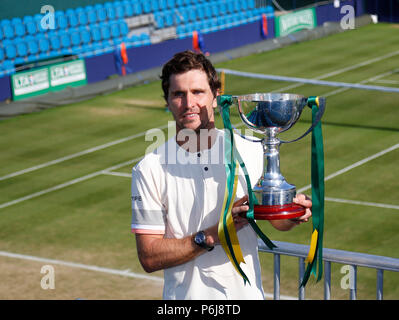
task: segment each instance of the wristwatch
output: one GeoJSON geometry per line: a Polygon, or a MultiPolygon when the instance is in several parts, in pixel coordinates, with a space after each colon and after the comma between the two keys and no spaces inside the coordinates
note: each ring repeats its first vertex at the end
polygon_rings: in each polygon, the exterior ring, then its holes
{"type": "Polygon", "coordinates": [[[204,231],[200,231],[195,234],[194,239],[195,244],[196,244],[202,248],[207,249],[205,250],[210,251],[214,249],[214,246],[209,246],[206,242],[206,236],[204,231]]]}

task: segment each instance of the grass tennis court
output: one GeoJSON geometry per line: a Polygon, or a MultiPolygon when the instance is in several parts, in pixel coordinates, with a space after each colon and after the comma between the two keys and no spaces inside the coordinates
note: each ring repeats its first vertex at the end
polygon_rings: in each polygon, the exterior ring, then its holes
{"type": "MultiPolygon", "coordinates": [[[[160,299],[162,290],[161,271],[151,275],[148,279],[138,278],[144,273],[137,259],[134,236],[130,232],[130,170],[154,141],[145,141],[146,130],[158,127],[166,132],[171,115],[165,109],[159,80],[81,102],[0,121],[0,250],[4,253],[0,257],[0,299],[160,299]],[[55,266],[55,290],[43,290],[40,285],[42,266],[48,264],[55,266]],[[63,264],[55,264],[55,260],[130,272],[138,277],[89,270],[63,264]],[[26,257],[10,257],[12,253],[53,260],[30,260],[26,257]]],[[[399,258],[399,218],[399,146],[399,94],[253,79],[226,75],[226,94],[241,94],[276,91],[327,97],[327,108],[323,120],[325,176],[332,176],[326,183],[325,234],[324,247],[399,258]]],[[[249,72],[346,82],[399,87],[399,45],[397,41],[399,30],[396,25],[378,24],[291,46],[218,64],[217,67],[249,72]]],[[[286,179],[300,189],[310,184],[310,135],[300,141],[281,147],[281,170],[286,179]]],[[[312,223],[302,225],[287,233],[276,232],[266,222],[259,222],[264,232],[273,240],[309,244],[312,223]]],[[[281,295],[297,296],[297,259],[282,257],[281,295]]],[[[375,299],[376,270],[358,269],[358,299],[375,299]]],[[[384,299],[399,299],[399,273],[384,272],[384,299]]],[[[347,299],[350,292],[341,288],[341,266],[332,264],[332,299],[347,299]]],[[[272,255],[261,254],[265,292],[272,293],[272,255]]],[[[310,124],[310,111],[306,110],[297,124],[282,137],[293,138],[305,131],[310,124]]],[[[316,283],[312,277],[307,285],[306,298],[323,298],[323,282],[316,283]]],[[[217,124],[221,128],[221,118],[217,115],[217,124]]]]}

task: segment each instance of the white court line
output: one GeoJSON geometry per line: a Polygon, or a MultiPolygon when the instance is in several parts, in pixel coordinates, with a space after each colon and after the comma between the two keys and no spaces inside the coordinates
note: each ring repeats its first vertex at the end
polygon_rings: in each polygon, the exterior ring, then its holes
{"type": "Polygon", "coordinates": [[[367,206],[374,207],[378,207],[382,208],[399,210],[399,206],[398,205],[394,205],[378,203],[361,201],[352,200],[336,198],[329,197],[325,197],[325,200],[335,202],[351,204],[367,206]]]}
{"type": "MultiPolygon", "coordinates": [[[[147,274],[137,273],[132,272],[129,270],[121,270],[109,268],[101,267],[93,265],[87,265],[79,263],[65,261],[61,260],[45,258],[28,255],[13,253],[4,251],[0,251],[0,256],[19,259],[32,261],[39,262],[52,265],[58,265],[75,268],[98,272],[121,276],[139,279],[149,280],[158,282],[162,283],[165,281],[162,277],[146,275],[147,274]]],[[[285,300],[298,300],[298,298],[291,296],[284,295],[280,295],[280,299],[285,300]]],[[[273,299],[273,294],[269,293],[265,293],[265,298],[273,299]]]]}
{"type": "Polygon", "coordinates": [[[128,173],[117,172],[111,171],[107,171],[105,170],[101,173],[107,175],[118,176],[122,177],[131,178],[132,176],[132,175],[128,173]]]}
{"type": "MultiPolygon", "coordinates": [[[[335,172],[325,177],[324,181],[327,181],[351,170],[368,162],[399,148],[399,143],[397,144],[392,146],[373,155],[363,159],[355,163],[335,172]]],[[[297,190],[298,193],[303,192],[311,188],[311,187],[310,183],[309,185],[303,187],[297,190]]]]}
{"type": "Polygon", "coordinates": [[[0,256],[8,257],[45,263],[70,267],[105,273],[122,276],[141,279],[150,280],[160,282],[164,282],[163,278],[155,276],[150,276],[145,274],[135,273],[128,270],[121,270],[113,269],[91,265],[87,265],[79,263],[64,261],[60,260],[37,257],[29,255],[20,254],[12,253],[4,251],[0,251],[0,256]]]}
{"type": "Polygon", "coordinates": [[[84,176],[80,177],[58,185],[52,187],[41,191],[37,192],[31,194],[11,201],[1,204],[0,205],[0,209],[2,209],[22,202],[34,198],[72,185],[92,178],[111,171],[116,170],[124,166],[135,163],[142,159],[142,156],[116,165],[103,170],[100,170],[84,176]]]}
{"type": "MultiPolygon", "coordinates": [[[[146,130],[145,132],[141,132],[127,137],[116,140],[94,147],[63,157],[50,161],[28,168],[8,174],[4,176],[0,177],[0,181],[17,176],[53,165],[59,163],[75,158],[80,156],[85,155],[119,144],[144,136],[147,132],[146,130]]],[[[167,124],[157,128],[158,129],[164,129],[168,126],[167,124]]]]}
{"type": "MultiPolygon", "coordinates": [[[[55,164],[68,160],[109,147],[118,144],[143,136],[147,132],[142,132],[137,134],[110,142],[102,145],[87,149],[77,153],[73,154],[60,158],[38,165],[8,174],[4,176],[0,177],[0,181],[27,173],[55,164]]],[[[339,69],[338,70],[321,75],[315,78],[319,80],[323,79],[347,72],[367,65],[387,59],[399,54],[399,51],[395,51],[372,59],[364,61],[354,65],[339,69]]],[[[298,87],[304,84],[295,84],[277,89],[279,91],[286,90],[298,87]]],[[[162,126],[158,129],[163,129],[167,127],[167,125],[162,126]]]]}
{"type": "MultiPolygon", "coordinates": [[[[395,56],[399,54],[399,51],[395,51],[382,56],[381,56],[361,62],[357,64],[343,68],[324,74],[318,77],[314,78],[316,80],[320,80],[324,79],[344,73],[362,67],[369,65],[373,63],[382,61],[383,60],[388,59],[395,56]]],[[[296,83],[273,91],[271,92],[275,92],[284,90],[288,90],[299,87],[303,85],[302,83],[296,83]]]]}

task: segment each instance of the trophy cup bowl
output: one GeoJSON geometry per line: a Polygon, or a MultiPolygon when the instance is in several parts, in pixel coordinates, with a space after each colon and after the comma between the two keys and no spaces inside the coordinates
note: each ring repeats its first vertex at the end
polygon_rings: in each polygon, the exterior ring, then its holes
{"type": "Polygon", "coordinates": [[[299,95],[284,93],[257,93],[253,94],[238,96],[233,96],[233,103],[237,106],[240,117],[244,124],[253,131],[262,135],[264,138],[258,141],[262,143],[264,154],[264,171],[253,190],[258,202],[254,207],[254,219],[267,220],[294,219],[305,214],[305,208],[293,202],[296,193],[296,189],[295,185],[289,184],[280,172],[279,148],[282,143],[293,142],[303,137],[304,135],[297,139],[292,141],[282,141],[276,137],[276,135],[289,129],[296,123],[308,101],[306,97],[299,95]]]}

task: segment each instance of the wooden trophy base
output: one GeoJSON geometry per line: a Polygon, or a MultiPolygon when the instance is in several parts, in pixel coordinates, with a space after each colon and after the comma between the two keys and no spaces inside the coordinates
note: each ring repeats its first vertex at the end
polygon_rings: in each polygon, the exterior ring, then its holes
{"type": "Polygon", "coordinates": [[[260,220],[272,220],[291,219],[299,217],[305,214],[306,208],[302,206],[295,203],[283,205],[254,205],[254,218],[260,220]]]}

